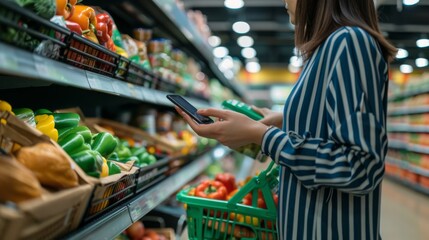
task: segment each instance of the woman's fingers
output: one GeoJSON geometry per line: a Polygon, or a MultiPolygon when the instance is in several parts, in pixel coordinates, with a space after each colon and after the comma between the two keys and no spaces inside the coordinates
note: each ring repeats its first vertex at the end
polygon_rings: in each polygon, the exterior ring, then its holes
{"type": "Polygon", "coordinates": [[[221,119],[227,119],[228,114],[228,111],[224,110],[217,109],[211,108],[207,108],[209,109],[204,109],[198,110],[198,113],[205,116],[210,116],[215,117],[221,119]]]}
{"type": "Polygon", "coordinates": [[[264,116],[268,113],[269,113],[270,110],[267,108],[260,108],[253,105],[251,106],[252,110],[253,110],[258,113],[264,116]]]}

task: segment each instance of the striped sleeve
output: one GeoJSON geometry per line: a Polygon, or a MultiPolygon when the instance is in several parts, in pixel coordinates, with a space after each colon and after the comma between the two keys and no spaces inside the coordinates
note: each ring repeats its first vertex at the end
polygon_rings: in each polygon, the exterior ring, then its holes
{"type": "MultiPolygon", "coordinates": [[[[380,70],[382,65],[386,65],[373,39],[361,30],[351,30],[344,38],[345,46],[338,60],[333,64],[326,91],[325,108],[329,135],[328,139],[313,138],[310,133],[300,135],[295,132],[285,132],[277,128],[270,129],[264,136],[262,144],[264,152],[268,154],[279,164],[287,167],[302,183],[306,188],[315,189],[321,187],[330,187],[354,194],[367,194],[377,187],[381,181],[384,173],[384,159],[387,149],[387,138],[385,130],[385,114],[383,110],[383,93],[387,84],[380,70]]],[[[333,48],[328,51],[339,51],[333,48]]]]}

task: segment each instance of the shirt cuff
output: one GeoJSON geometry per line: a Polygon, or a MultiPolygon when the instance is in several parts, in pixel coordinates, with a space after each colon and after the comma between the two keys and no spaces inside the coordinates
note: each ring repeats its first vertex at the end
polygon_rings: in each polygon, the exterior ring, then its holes
{"type": "Polygon", "coordinates": [[[279,143],[276,144],[277,141],[281,140],[280,136],[285,134],[283,131],[278,128],[274,127],[270,127],[264,134],[261,146],[262,148],[262,153],[267,156],[270,156],[277,164],[278,162],[278,157],[274,156],[277,154],[275,154],[279,146],[279,143]]]}

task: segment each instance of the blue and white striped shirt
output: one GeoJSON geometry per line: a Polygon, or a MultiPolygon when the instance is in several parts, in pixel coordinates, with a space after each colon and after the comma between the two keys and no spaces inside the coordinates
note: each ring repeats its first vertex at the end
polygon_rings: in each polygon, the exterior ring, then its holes
{"type": "Polygon", "coordinates": [[[384,160],[387,149],[386,122],[388,76],[388,66],[376,41],[370,34],[357,27],[342,27],[336,31],[320,46],[306,63],[299,79],[285,103],[283,129],[271,128],[264,136],[262,144],[263,151],[281,166],[280,178],[278,231],[280,239],[346,239],[350,240],[369,239],[380,239],[380,200],[381,188],[380,183],[384,174],[384,160]]]}

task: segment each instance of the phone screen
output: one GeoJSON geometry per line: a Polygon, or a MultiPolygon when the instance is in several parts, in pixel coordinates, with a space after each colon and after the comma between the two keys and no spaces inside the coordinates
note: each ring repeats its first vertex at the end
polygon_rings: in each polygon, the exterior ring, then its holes
{"type": "Polygon", "coordinates": [[[207,124],[214,123],[214,122],[211,118],[204,116],[201,115],[197,113],[197,109],[181,96],[179,95],[167,95],[167,98],[184,111],[194,119],[197,123],[202,124],[207,124]]]}

